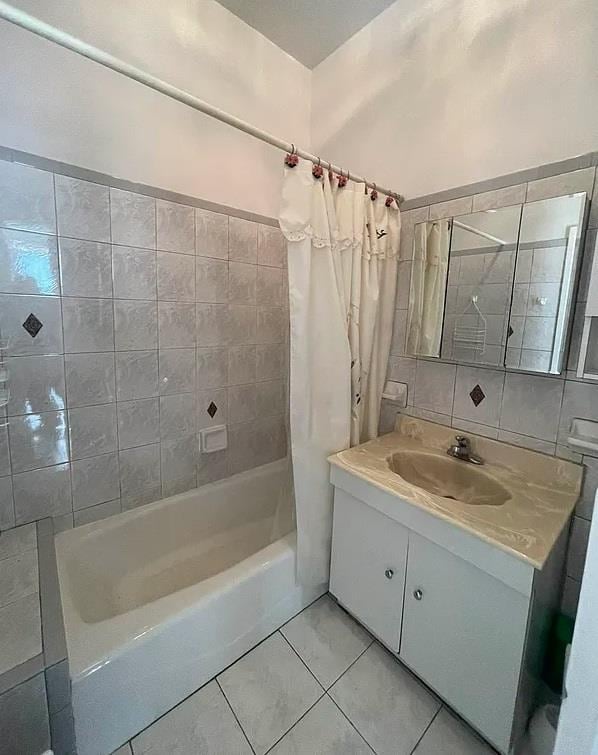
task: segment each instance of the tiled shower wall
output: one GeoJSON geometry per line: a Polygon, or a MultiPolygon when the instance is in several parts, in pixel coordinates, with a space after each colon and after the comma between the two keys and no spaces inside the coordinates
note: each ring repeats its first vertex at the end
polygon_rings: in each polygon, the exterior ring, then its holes
{"type": "MultiPolygon", "coordinates": [[[[596,161],[590,167],[477,194],[465,187],[455,193],[463,195],[449,201],[421,205],[402,213],[401,259],[399,265],[397,303],[388,377],[408,384],[408,406],[403,413],[432,420],[461,430],[479,434],[583,463],[585,467],[583,490],[572,521],[562,608],[571,615],[575,613],[584,563],[595,491],[598,484],[598,458],[573,453],[566,445],[571,418],[581,417],[598,421],[598,383],[579,380],[575,375],[582,322],[587,295],[592,253],[598,230],[598,181],[596,177],[596,161]],[[554,377],[505,371],[501,368],[464,365],[443,361],[409,358],[405,352],[405,337],[413,247],[414,226],[421,222],[557,196],[585,190],[589,198],[593,196],[576,304],[572,337],[566,373],[554,377]],[[477,407],[469,394],[477,384],[482,388],[485,397],[477,407]]],[[[388,431],[392,426],[396,410],[384,402],[382,407],[381,430],[388,431]]]]}
{"type": "Polygon", "coordinates": [[[286,456],[286,394],[288,313],[283,239],[278,227],[216,212],[12,162],[0,160],[0,331],[8,346],[5,356],[9,374],[10,400],[0,419],[0,530],[50,516],[58,529],[92,521],[286,456]],[[198,431],[220,423],[228,425],[229,450],[204,456],[198,453],[198,431]]]}

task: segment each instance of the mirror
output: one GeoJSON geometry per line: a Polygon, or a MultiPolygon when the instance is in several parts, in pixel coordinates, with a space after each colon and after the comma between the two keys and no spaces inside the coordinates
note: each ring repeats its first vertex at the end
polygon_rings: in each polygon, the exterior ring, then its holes
{"type": "Polygon", "coordinates": [[[585,192],[422,223],[415,226],[405,353],[411,356],[440,358],[458,362],[502,366],[508,369],[557,374],[561,372],[570,329],[586,202],[585,192]]]}
{"type": "Polygon", "coordinates": [[[523,209],[509,324],[505,366],[509,368],[546,373],[559,374],[562,370],[573,304],[573,298],[580,253],[582,231],[586,200],[585,192],[571,195],[527,203],[523,209]]]}

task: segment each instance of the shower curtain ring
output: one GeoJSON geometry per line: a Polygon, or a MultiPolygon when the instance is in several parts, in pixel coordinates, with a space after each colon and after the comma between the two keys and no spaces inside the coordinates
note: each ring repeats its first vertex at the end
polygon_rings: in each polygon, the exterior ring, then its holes
{"type": "Polygon", "coordinates": [[[312,170],[312,174],[315,179],[319,179],[322,178],[324,172],[322,167],[321,166],[321,161],[319,157],[318,158],[318,163],[313,165],[312,170]]]}
{"type": "Polygon", "coordinates": [[[371,200],[374,201],[377,199],[378,195],[376,184],[374,181],[373,185],[373,189],[370,195],[371,200]]]}
{"type": "Polygon", "coordinates": [[[286,155],[285,159],[285,163],[289,168],[293,168],[298,164],[299,160],[296,149],[295,145],[291,142],[291,153],[286,155]]]}

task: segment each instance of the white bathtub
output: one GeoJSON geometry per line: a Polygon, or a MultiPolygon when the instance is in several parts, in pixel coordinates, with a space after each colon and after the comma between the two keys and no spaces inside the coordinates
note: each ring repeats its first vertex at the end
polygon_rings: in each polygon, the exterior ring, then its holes
{"type": "Polygon", "coordinates": [[[58,535],[55,542],[69,662],[78,749],[80,755],[107,755],[190,694],[323,593],[327,588],[305,589],[295,585],[295,536],[287,461],[281,461],[58,535]]]}

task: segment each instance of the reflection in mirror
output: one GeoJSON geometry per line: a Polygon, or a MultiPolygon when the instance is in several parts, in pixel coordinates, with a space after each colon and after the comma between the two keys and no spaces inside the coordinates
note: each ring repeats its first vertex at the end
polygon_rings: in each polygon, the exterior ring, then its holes
{"type": "Polygon", "coordinates": [[[568,333],[576,275],[580,253],[581,234],[586,200],[585,192],[525,204],[523,211],[510,316],[505,365],[511,368],[557,374],[561,372],[568,333]]]}
{"type": "Polygon", "coordinates": [[[445,299],[450,237],[450,220],[446,219],[418,224],[414,230],[414,252],[412,268],[407,327],[407,336],[406,351],[410,355],[440,357],[440,350],[445,299]]]}
{"type": "Polygon", "coordinates": [[[521,204],[496,210],[488,210],[454,218],[451,237],[445,321],[442,344],[442,357],[456,361],[485,364],[495,366],[503,364],[518,234],[521,215],[521,204]]]}

